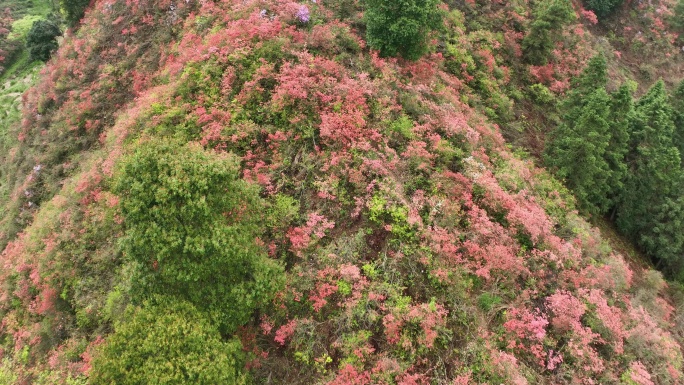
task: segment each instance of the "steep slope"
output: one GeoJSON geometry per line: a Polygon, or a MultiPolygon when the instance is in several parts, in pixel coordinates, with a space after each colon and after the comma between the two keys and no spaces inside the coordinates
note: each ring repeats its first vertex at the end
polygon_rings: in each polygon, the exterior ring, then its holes
{"type": "MultiPolygon", "coordinates": [[[[665,282],[658,272],[631,266],[574,211],[572,197],[562,185],[506,144],[499,125],[514,139],[516,107],[509,93],[530,76],[540,81],[529,92],[542,100],[566,89],[594,50],[582,24],[571,24],[551,61],[563,68],[512,61],[528,27],[529,3],[491,2],[489,22],[508,29],[507,33],[465,32],[464,15],[475,11],[469,4],[452,4],[440,50],[416,62],[381,57],[364,45],[360,5],[356,1],[294,2],[280,0],[212,1],[129,0],[95,2],[78,31],[69,36],[43,74],[42,82],[25,96],[24,120],[15,132],[21,144],[4,156],[10,190],[0,231],[3,244],[0,296],[2,358],[1,383],[105,383],[109,372],[139,364],[135,355],[116,354],[129,337],[131,349],[168,339],[208,335],[208,346],[225,349],[218,359],[250,375],[215,374],[229,383],[336,384],[599,383],[682,384],[682,317],[673,306],[665,282]],[[260,225],[256,235],[238,238],[253,260],[268,259],[275,278],[266,281],[240,263],[228,265],[231,273],[244,270],[245,298],[271,298],[257,303],[230,302],[222,307],[247,309],[248,321],[239,323],[186,292],[220,286],[202,264],[223,252],[213,236],[254,221],[260,225]],[[192,179],[199,174],[232,179],[233,172],[251,185],[234,189],[213,178],[214,189],[192,179]],[[158,235],[154,224],[177,219],[183,236],[158,235]],[[155,282],[183,281],[159,301],[155,282]],[[233,193],[237,204],[215,203],[216,190],[233,193]],[[157,216],[146,233],[135,221],[153,211],[157,216]],[[154,196],[139,204],[137,192],[146,180],[154,196]],[[147,326],[153,333],[135,340],[147,326]]],[[[171,383],[194,383],[189,376],[171,383]]]]}

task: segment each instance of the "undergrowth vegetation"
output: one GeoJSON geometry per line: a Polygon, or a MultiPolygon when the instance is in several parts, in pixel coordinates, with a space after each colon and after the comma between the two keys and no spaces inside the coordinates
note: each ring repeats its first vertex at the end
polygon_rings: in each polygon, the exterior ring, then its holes
{"type": "MultiPolygon", "coordinates": [[[[598,18],[576,1],[408,1],[432,7],[411,17],[422,22],[411,47],[398,45],[396,30],[372,30],[373,7],[386,2],[257,0],[227,1],[114,0],[92,2],[78,28],[70,31],[24,99],[21,123],[12,125],[6,143],[0,233],[3,265],[0,269],[0,384],[393,384],[676,384],[684,382],[682,294],[659,272],[630,262],[579,214],[604,212],[633,201],[618,198],[618,189],[644,179],[651,166],[633,135],[624,148],[615,145],[627,114],[633,132],[647,137],[657,116],[672,128],[682,119],[677,112],[660,113],[656,102],[680,103],[678,93],[621,65],[620,53],[596,42],[591,32],[598,18]],[[547,135],[556,126],[548,152],[556,173],[574,192],[534,163],[540,161],[547,135]],[[565,167],[577,149],[596,151],[591,167],[565,167]],[[636,156],[629,169],[615,162],[623,153],[636,156]],[[637,79],[621,88],[620,75],[637,79]],[[572,138],[581,129],[597,133],[572,138]],[[637,86],[656,84],[649,92],[637,86]]],[[[617,6],[606,22],[628,20],[638,10],[641,23],[657,26],[655,7],[671,10],[669,1],[617,6]]],[[[651,37],[671,34],[667,25],[643,33],[651,37]]],[[[652,52],[672,53],[671,43],[663,43],[652,52]]]]}

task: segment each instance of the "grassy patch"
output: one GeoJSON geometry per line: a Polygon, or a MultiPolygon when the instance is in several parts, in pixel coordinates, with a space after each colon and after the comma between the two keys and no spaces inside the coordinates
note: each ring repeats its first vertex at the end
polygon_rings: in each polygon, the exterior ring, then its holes
{"type": "Polygon", "coordinates": [[[28,33],[34,22],[43,19],[43,15],[38,15],[32,14],[30,15],[26,15],[20,19],[15,20],[12,24],[12,31],[9,36],[10,39],[15,39],[24,41],[28,33]]]}

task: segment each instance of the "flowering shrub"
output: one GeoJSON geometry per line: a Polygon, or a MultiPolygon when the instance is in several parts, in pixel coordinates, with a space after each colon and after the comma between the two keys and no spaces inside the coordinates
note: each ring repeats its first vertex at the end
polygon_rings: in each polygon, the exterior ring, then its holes
{"type": "MultiPolygon", "coordinates": [[[[512,309],[509,313],[506,321],[503,326],[509,332],[513,334],[514,338],[509,341],[507,348],[518,350],[532,355],[536,362],[534,362],[542,367],[547,366],[545,361],[547,357],[544,351],[543,343],[547,333],[547,327],[549,322],[539,311],[533,312],[525,310],[512,309]]],[[[548,366],[551,368],[555,367],[556,363],[550,360],[548,366]]],[[[553,352],[549,352],[550,358],[553,352]]]]}
{"type": "Polygon", "coordinates": [[[305,5],[301,5],[297,12],[296,11],[295,18],[301,23],[305,23],[309,22],[310,18],[310,13],[308,7],[305,5]]]}
{"type": "Polygon", "coordinates": [[[622,380],[629,384],[642,385],[654,385],[655,383],[651,381],[651,376],[641,362],[635,361],[630,364],[630,370],[622,376],[622,380]]]}

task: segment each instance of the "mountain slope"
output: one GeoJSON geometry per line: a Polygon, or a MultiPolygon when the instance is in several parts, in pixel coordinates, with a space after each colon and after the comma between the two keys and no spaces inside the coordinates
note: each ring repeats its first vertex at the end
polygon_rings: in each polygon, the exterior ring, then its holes
{"type": "MultiPolygon", "coordinates": [[[[15,132],[21,143],[4,157],[10,175],[3,185],[10,189],[0,235],[3,243],[0,301],[3,364],[0,378],[7,383],[87,383],[90,373],[104,379],[112,365],[109,342],[151,320],[158,308],[165,317],[200,317],[198,324],[211,329],[211,346],[218,346],[216,334],[232,347],[237,335],[245,353],[230,358],[251,377],[229,377],[257,383],[346,384],[587,383],[682,384],[681,317],[670,301],[666,281],[655,271],[630,266],[576,212],[571,194],[548,174],[510,149],[503,137],[515,140],[516,124],[542,124],[547,117],[515,119],[527,98],[508,97],[524,79],[535,78],[537,99],[565,91],[594,49],[587,35],[566,33],[550,62],[563,66],[531,65],[505,58],[519,50],[531,10],[526,1],[489,4],[486,10],[505,19],[506,33],[465,32],[464,15],[477,11],[468,4],[453,4],[446,19],[448,31],[435,52],[415,62],[380,57],[364,44],[360,5],[353,1],[301,2],[268,0],[233,2],[141,0],[93,3],[79,30],[68,36],[38,84],[25,97],[24,120],[15,132]],[[141,211],[165,210],[159,203],[176,190],[193,197],[188,181],[206,163],[181,160],[237,157],[241,179],[260,188],[245,188],[238,197],[254,204],[259,231],[243,244],[250,253],[280,266],[280,277],[253,290],[278,291],[254,307],[248,322],[235,330],[220,327],[222,312],[192,313],[203,304],[171,289],[163,301],[144,290],[182,261],[178,278],[199,290],[219,283],[198,273],[213,256],[201,254],[221,224],[205,225],[204,215],[238,228],[252,204],[225,211],[211,202],[211,188],[201,195],[203,215],[177,216],[184,226],[208,229],[206,236],[168,238],[157,245],[175,259],[167,264],[157,255],[139,256],[122,245],[136,241],[128,203],[137,198],[119,182],[132,176],[136,157],[158,142],[177,143],[181,167],[168,172],[169,186],[157,182],[149,188],[164,196],[141,206],[141,211]]],[[[191,203],[181,203],[168,213],[189,212],[191,203]]],[[[250,271],[243,280],[261,282],[250,271]]],[[[578,22],[573,31],[586,31],[578,22]]]]}

